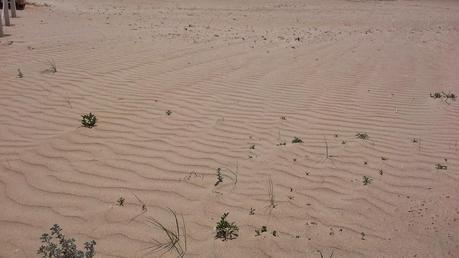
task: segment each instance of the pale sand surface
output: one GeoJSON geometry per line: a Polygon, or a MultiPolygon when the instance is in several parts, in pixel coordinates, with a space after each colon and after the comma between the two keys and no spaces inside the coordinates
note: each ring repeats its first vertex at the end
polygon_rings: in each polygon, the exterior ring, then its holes
{"type": "MultiPolygon", "coordinates": [[[[56,222],[81,245],[85,240],[96,239],[97,257],[142,257],[153,239],[165,239],[161,233],[145,223],[148,216],[173,226],[168,207],[184,215],[187,232],[187,257],[320,257],[319,250],[327,257],[334,251],[334,258],[351,257],[459,257],[459,101],[448,103],[430,98],[429,93],[436,91],[459,93],[459,1],[379,1],[185,0],[177,1],[123,0],[49,0],[50,7],[28,6],[5,32],[10,35],[0,40],[0,257],[35,257],[40,235],[56,222]],[[240,227],[240,238],[225,242],[214,239],[214,225],[225,211],[240,227]],[[94,129],[80,128],[80,114],[96,113],[99,122],[94,129]],[[275,208],[269,208],[268,181],[273,181],[275,208]],[[58,73],[43,73],[52,58],[57,66],[58,73]],[[223,183],[215,187],[217,167],[224,172],[223,183]],[[257,237],[254,230],[266,225],[269,232],[257,237]],[[358,132],[368,132],[369,140],[355,139],[358,132]],[[117,207],[116,200],[121,196],[126,199],[126,207],[117,207]],[[370,185],[362,185],[362,176],[374,178],[370,185]],[[148,210],[144,215],[136,196],[146,204],[148,210]],[[325,138],[332,157],[326,160],[325,138]],[[299,144],[290,143],[295,135],[304,141],[299,144]],[[436,170],[436,163],[447,165],[447,170],[436,170]],[[25,77],[15,78],[19,67],[25,77]],[[255,215],[249,215],[250,208],[255,208],[255,215]],[[237,183],[231,172],[237,173],[237,183]]],[[[160,253],[152,253],[147,257],[158,257],[160,253]]],[[[176,257],[174,252],[162,257],[176,257]]]]}

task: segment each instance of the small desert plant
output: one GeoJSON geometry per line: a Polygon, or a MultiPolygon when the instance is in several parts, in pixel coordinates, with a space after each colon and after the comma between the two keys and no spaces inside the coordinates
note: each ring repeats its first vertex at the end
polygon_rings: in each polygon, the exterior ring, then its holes
{"type": "Polygon", "coordinates": [[[363,184],[366,185],[370,184],[371,183],[373,179],[367,176],[363,176],[363,184]]]}
{"type": "Polygon", "coordinates": [[[285,146],[286,144],[286,142],[280,142],[280,143],[276,145],[278,146],[285,146]]]}
{"type": "Polygon", "coordinates": [[[430,97],[435,99],[443,97],[441,96],[443,95],[439,92],[433,92],[435,93],[430,93],[430,97]]]}
{"type": "MultiPolygon", "coordinates": [[[[322,258],[324,258],[323,253],[319,250],[317,250],[319,253],[321,257],[322,258]]],[[[330,256],[328,257],[331,258],[332,258],[334,254],[334,251],[332,251],[330,256]]]]}
{"type": "Polygon", "coordinates": [[[438,162],[435,166],[436,169],[441,170],[447,170],[447,165],[442,165],[439,163],[438,162]]]}
{"type": "Polygon", "coordinates": [[[254,208],[250,208],[249,215],[255,215],[255,209],[254,208]]]}
{"type": "Polygon", "coordinates": [[[238,233],[239,229],[237,225],[233,222],[229,223],[226,219],[229,214],[230,213],[224,213],[221,217],[219,222],[217,223],[216,228],[216,234],[215,238],[218,239],[222,239],[222,241],[230,240],[234,239],[239,236],[238,233]]]}
{"type": "Polygon", "coordinates": [[[169,116],[173,113],[172,112],[171,110],[167,110],[166,113],[167,116],[169,116]]]}
{"type": "Polygon", "coordinates": [[[274,192],[273,183],[271,177],[269,177],[268,182],[268,188],[269,202],[269,206],[267,207],[274,208],[278,205],[275,202],[274,192]]]}
{"type": "Polygon", "coordinates": [[[298,143],[303,143],[302,139],[298,138],[299,137],[294,137],[294,139],[292,141],[293,144],[298,143]]]}
{"type": "Polygon", "coordinates": [[[255,145],[252,145],[248,148],[254,150],[255,149],[255,145]]]}
{"type": "Polygon", "coordinates": [[[430,97],[436,99],[443,99],[447,104],[451,104],[447,101],[450,100],[455,101],[457,97],[455,94],[451,93],[446,93],[442,91],[443,92],[438,92],[430,93],[430,97]]]}
{"type": "Polygon", "coordinates": [[[221,171],[221,168],[217,168],[217,180],[215,184],[214,185],[214,186],[218,186],[219,184],[223,182],[223,175],[221,171]]]}
{"type": "Polygon", "coordinates": [[[171,209],[169,209],[173,217],[174,222],[174,226],[170,228],[166,226],[159,221],[150,217],[146,220],[154,227],[162,231],[166,237],[166,241],[159,241],[155,239],[153,241],[153,245],[146,250],[151,253],[161,252],[159,257],[168,252],[175,250],[177,254],[177,257],[181,258],[184,257],[187,250],[187,238],[185,222],[182,215],[182,225],[180,225],[177,215],[175,211],[171,209]]]}
{"type": "Polygon", "coordinates": [[[67,239],[63,233],[59,225],[55,224],[50,228],[51,234],[43,233],[40,239],[41,239],[42,244],[37,252],[43,258],[92,258],[96,255],[95,248],[96,242],[92,240],[84,244],[85,251],[78,250],[75,242],[75,238],[67,239]]]}
{"type": "Polygon", "coordinates": [[[81,123],[83,127],[90,128],[94,127],[97,121],[97,119],[95,115],[91,113],[87,114],[82,115],[82,118],[81,123]]]}
{"type": "Polygon", "coordinates": [[[356,137],[356,138],[364,140],[368,140],[369,138],[368,134],[365,132],[364,133],[360,132],[355,135],[356,137]]]}
{"type": "Polygon", "coordinates": [[[45,74],[46,72],[49,73],[56,73],[57,71],[57,67],[55,62],[52,58],[50,61],[49,59],[47,63],[49,67],[47,68],[49,69],[44,70],[45,74]]]}
{"type": "Polygon", "coordinates": [[[125,198],[121,197],[117,200],[117,205],[120,206],[124,206],[125,202],[125,198]]]}
{"type": "Polygon", "coordinates": [[[22,69],[17,69],[18,75],[17,73],[17,78],[23,78],[24,76],[21,70],[22,69]]]}

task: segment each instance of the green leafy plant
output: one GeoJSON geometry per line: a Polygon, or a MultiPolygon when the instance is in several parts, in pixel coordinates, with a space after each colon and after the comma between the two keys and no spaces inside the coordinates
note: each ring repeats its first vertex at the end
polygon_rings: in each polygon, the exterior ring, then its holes
{"type": "Polygon", "coordinates": [[[298,143],[303,143],[302,139],[298,138],[299,137],[294,137],[294,139],[292,141],[293,144],[298,143]]]}
{"type": "Polygon", "coordinates": [[[226,220],[229,213],[224,213],[221,217],[219,222],[217,223],[216,228],[216,234],[215,238],[218,239],[222,239],[222,241],[231,240],[236,238],[239,236],[238,233],[239,229],[237,225],[233,222],[230,223],[226,220]]]}
{"type": "Polygon", "coordinates": [[[97,121],[97,119],[95,115],[91,113],[87,114],[82,115],[82,118],[81,123],[83,127],[90,128],[94,127],[97,121]]]}
{"type": "Polygon", "coordinates": [[[370,184],[371,183],[373,179],[367,176],[363,176],[363,184],[366,185],[370,184]]]}
{"type": "Polygon", "coordinates": [[[58,224],[55,224],[50,228],[51,234],[43,233],[40,239],[41,239],[42,244],[37,252],[43,258],[92,258],[96,255],[95,248],[96,242],[93,240],[89,241],[84,244],[84,251],[78,250],[74,238],[68,239],[62,232],[62,230],[58,224]]]}

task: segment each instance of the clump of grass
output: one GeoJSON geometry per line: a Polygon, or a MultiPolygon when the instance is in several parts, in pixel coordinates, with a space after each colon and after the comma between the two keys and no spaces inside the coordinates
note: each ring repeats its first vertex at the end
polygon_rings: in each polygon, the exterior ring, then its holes
{"type": "Polygon", "coordinates": [[[125,202],[125,198],[121,197],[117,200],[117,205],[121,207],[124,207],[125,202]]]}
{"type": "Polygon", "coordinates": [[[373,179],[367,176],[363,176],[363,185],[366,185],[371,184],[371,183],[373,179]]]}
{"type": "Polygon", "coordinates": [[[23,78],[24,76],[21,70],[22,69],[17,69],[18,74],[17,72],[17,78],[23,78]]]}
{"type": "Polygon", "coordinates": [[[169,252],[176,251],[177,257],[182,258],[184,257],[187,250],[187,240],[186,227],[185,222],[183,216],[181,226],[175,210],[169,209],[172,215],[174,223],[173,227],[168,227],[159,221],[151,217],[147,218],[147,222],[151,224],[154,227],[160,230],[165,235],[166,241],[160,241],[156,239],[152,239],[153,243],[154,244],[146,249],[149,253],[156,253],[160,252],[159,257],[169,252]]]}
{"type": "Polygon", "coordinates": [[[249,148],[249,149],[254,150],[255,149],[255,145],[251,145],[249,148]]]}
{"type": "Polygon", "coordinates": [[[435,166],[436,169],[441,170],[447,170],[447,165],[443,165],[439,163],[438,162],[435,166]]]}
{"type": "Polygon", "coordinates": [[[62,232],[62,230],[58,224],[55,224],[50,228],[51,234],[43,233],[40,239],[42,243],[37,252],[43,258],[92,258],[96,255],[95,248],[96,242],[93,240],[89,241],[84,244],[84,251],[77,249],[74,238],[68,239],[62,232]]]}
{"type": "Polygon", "coordinates": [[[231,240],[236,238],[240,235],[238,234],[239,230],[238,226],[233,222],[230,223],[226,220],[229,213],[224,213],[221,217],[219,222],[217,222],[216,229],[216,234],[215,238],[218,239],[222,239],[222,241],[231,240]]]}
{"type": "Polygon", "coordinates": [[[48,60],[47,65],[48,63],[48,68],[43,71],[43,72],[48,73],[56,73],[57,71],[57,67],[55,62],[52,58],[51,60],[48,60]]]}
{"type": "Polygon", "coordinates": [[[249,215],[255,215],[255,209],[254,208],[250,208],[249,215]]]}
{"type": "Polygon", "coordinates": [[[167,116],[169,116],[173,113],[172,112],[171,110],[167,110],[166,113],[167,116]]]}
{"type": "Polygon", "coordinates": [[[82,118],[81,123],[83,127],[90,128],[94,127],[97,121],[97,119],[95,115],[91,113],[87,114],[82,115],[82,118]]]}
{"type": "Polygon", "coordinates": [[[275,197],[274,193],[273,184],[271,177],[269,177],[268,184],[268,188],[269,202],[269,206],[267,207],[274,208],[278,205],[275,202],[275,197]]]}
{"type": "Polygon", "coordinates": [[[298,138],[299,137],[294,137],[294,139],[292,141],[293,144],[298,143],[303,143],[302,139],[298,138]]]}
{"type": "Polygon", "coordinates": [[[356,137],[356,138],[364,140],[368,140],[369,138],[368,134],[365,132],[360,132],[355,135],[356,137]]]}
{"type": "MultiPolygon", "coordinates": [[[[317,250],[319,253],[321,257],[322,258],[324,258],[323,253],[319,250],[317,250]]],[[[328,257],[331,258],[332,258],[334,254],[334,251],[332,251],[330,256],[328,257]]]]}

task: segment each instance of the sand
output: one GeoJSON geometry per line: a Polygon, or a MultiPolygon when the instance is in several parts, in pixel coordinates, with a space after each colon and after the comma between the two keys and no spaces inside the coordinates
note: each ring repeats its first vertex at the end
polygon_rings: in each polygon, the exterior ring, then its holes
{"type": "MultiPolygon", "coordinates": [[[[430,98],[432,92],[459,93],[459,1],[365,1],[197,0],[175,1],[125,0],[43,0],[20,11],[0,42],[0,257],[38,257],[39,237],[56,223],[82,247],[84,241],[96,240],[97,257],[159,257],[160,253],[146,250],[166,236],[147,222],[151,217],[172,228],[174,224],[169,208],[185,220],[187,245],[186,257],[320,257],[319,249],[325,257],[391,257],[459,257],[459,101],[430,98]],[[215,239],[215,225],[224,212],[229,212],[228,220],[239,225],[239,238],[227,241],[215,239]],[[80,127],[81,114],[95,113],[98,120],[95,128],[80,127]],[[215,186],[219,167],[224,181],[215,186]],[[49,72],[49,62],[55,62],[57,73],[49,72]],[[116,205],[120,196],[126,200],[124,206],[116,205]],[[356,133],[366,134],[368,139],[357,139],[356,133]],[[369,184],[363,185],[363,176],[371,178],[369,184]],[[255,236],[262,226],[268,231],[255,236]],[[300,138],[303,143],[292,143],[294,137],[300,138]],[[448,168],[437,170],[436,163],[448,168]]],[[[171,251],[162,257],[177,257],[177,252],[171,251]]]]}

